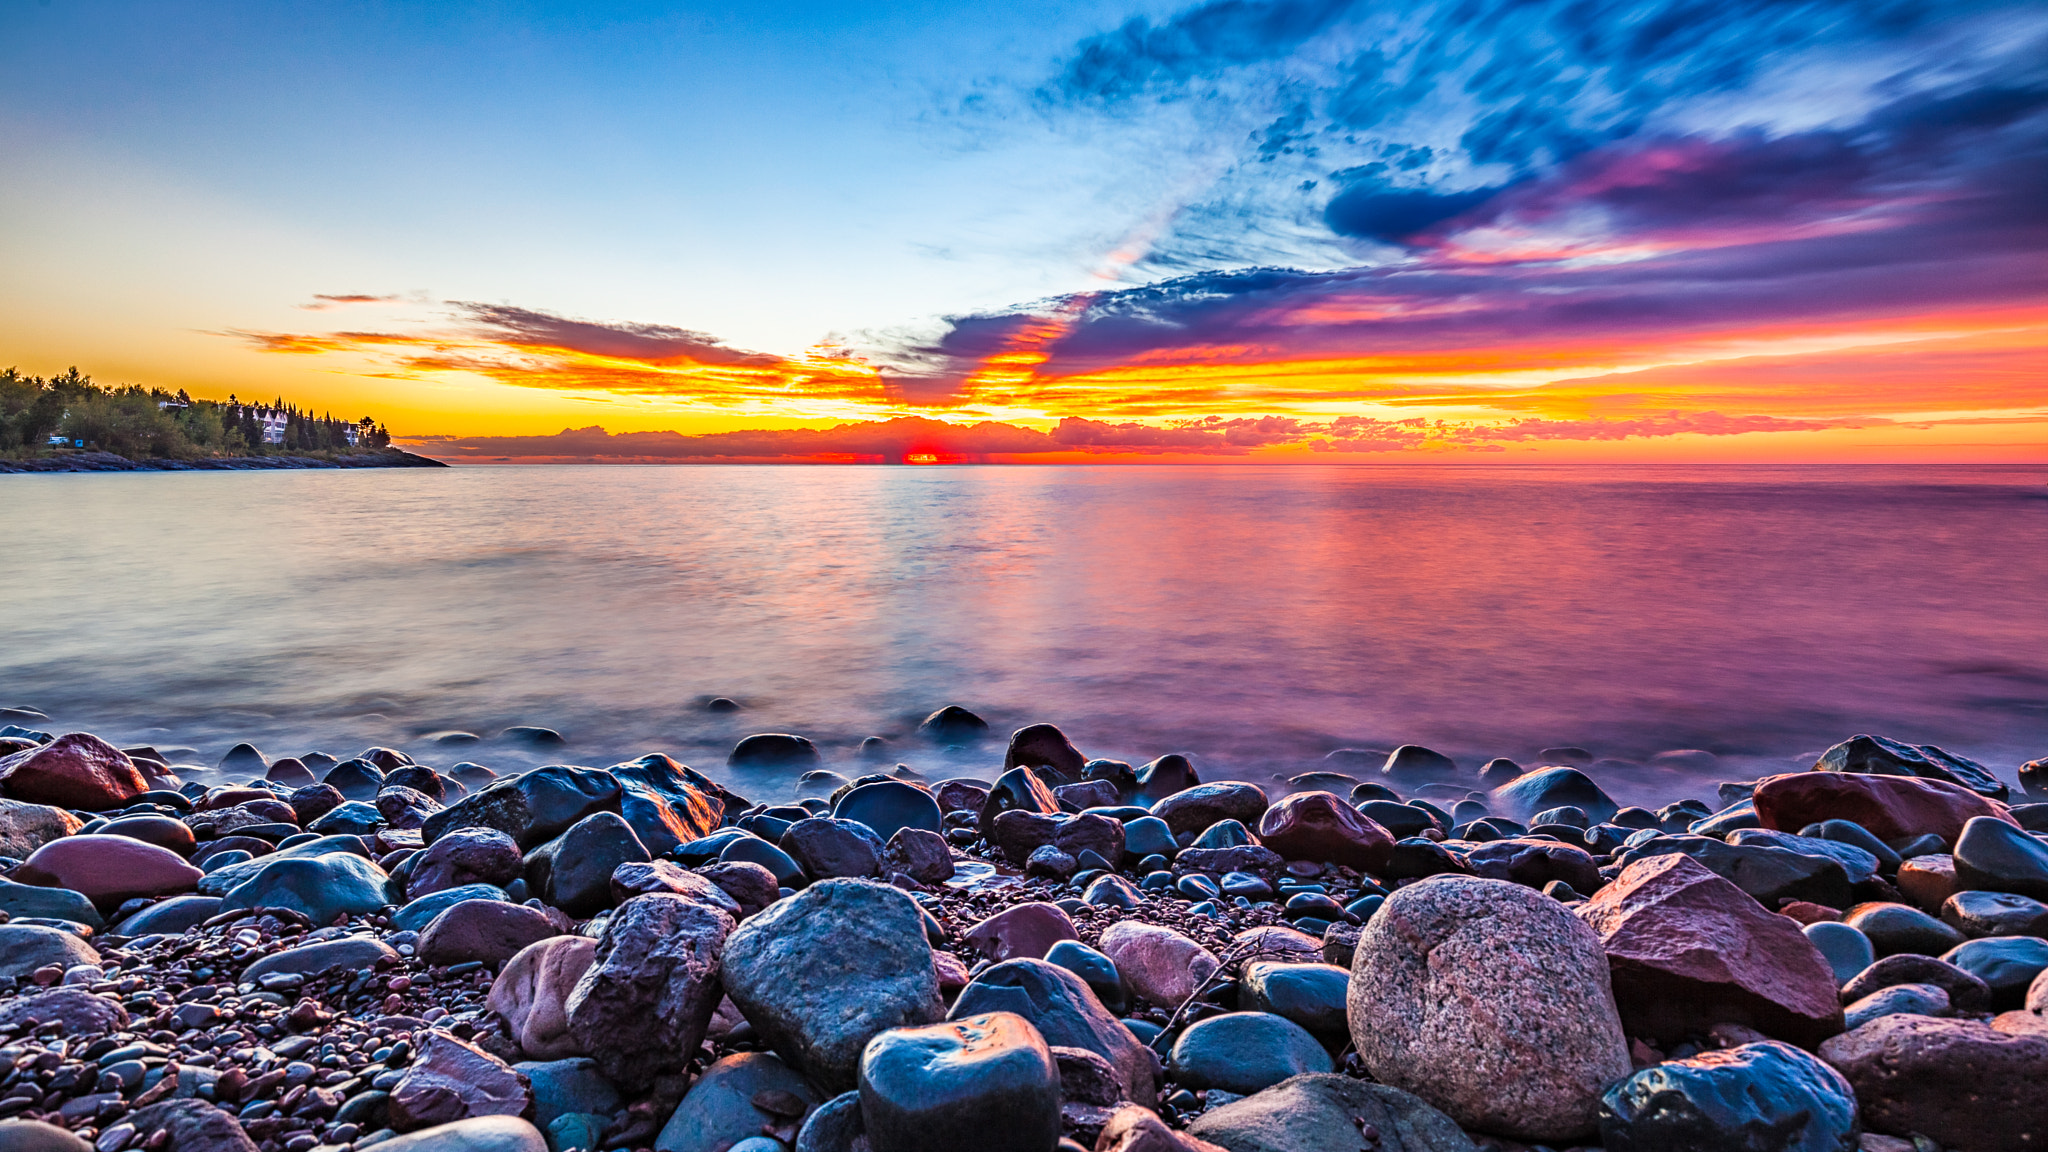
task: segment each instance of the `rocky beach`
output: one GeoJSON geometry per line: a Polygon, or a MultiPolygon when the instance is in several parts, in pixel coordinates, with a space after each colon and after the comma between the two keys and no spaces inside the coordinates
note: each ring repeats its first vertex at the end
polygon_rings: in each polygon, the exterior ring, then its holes
{"type": "Polygon", "coordinates": [[[979,716],[949,706],[919,730],[984,766],[938,780],[897,764],[878,741],[857,771],[833,770],[802,736],[752,734],[708,773],[656,752],[607,767],[576,766],[573,745],[548,748],[556,764],[503,774],[479,763],[422,764],[391,748],[274,757],[244,743],[211,765],[62,730],[31,709],[8,709],[0,737],[0,1149],[42,1152],[568,1152],[573,1149],[673,1152],[1209,1152],[1520,1152],[1598,1147],[1620,1152],[2032,1152],[2048,1137],[2048,763],[2000,772],[1935,747],[1858,734],[1830,748],[1807,771],[1707,783],[1656,808],[1620,805],[1590,751],[1551,748],[1540,763],[1466,765],[1412,744],[1365,765],[1354,754],[1272,786],[1202,778],[1190,759],[1092,760],[1049,723],[991,742],[979,716]],[[758,803],[720,781],[784,772],[783,794],[758,803]]]}

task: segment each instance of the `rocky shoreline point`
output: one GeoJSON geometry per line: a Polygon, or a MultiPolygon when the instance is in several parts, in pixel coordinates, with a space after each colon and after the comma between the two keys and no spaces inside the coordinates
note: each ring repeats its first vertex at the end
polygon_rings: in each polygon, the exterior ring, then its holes
{"type": "Polygon", "coordinates": [[[327,457],[292,455],[202,458],[190,460],[153,458],[133,459],[105,451],[85,451],[23,461],[0,459],[0,474],[31,474],[178,471],[233,471],[384,468],[431,468],[450,467],[443,462],[396,448],[327,457]]]}
{"type": "MultiPolygon", "coordinates": [[[[475,763],[433,769],[391,749],[270,759],[244,744],[213,768],[16,723],[0,735],[0,1149],[40,1152],[569,1152],[941,1152],[1479,1152],[1606,1147],[1611,1152],[2031,1152],[2048,1144],[2048,802],[2048,764],[2022,768],[2019,792],[1980,765],[1933,748],[1859,735],[1829,750],[1811,770],[1723,784],[1716,799],[1624,808],[1579,767],[1491,761],[1476,773],[1412,745],[1358,776],[1312,771],[1276,788],[1203,780],[1184,756],[1141,765],[1085,757],[1051,724],[1019,729],[985,779],[927,780],[904,766],[852,778],[827,770],[804,738],[766,733],[739,742],[728,767],[787,769],[795,799],[760,805],[660,753],[604,768],[553,765],[504,776],[475,763]]],[[[928,735],[971,741],[979,718],[952,707],[926,721],[928,735]]]]}

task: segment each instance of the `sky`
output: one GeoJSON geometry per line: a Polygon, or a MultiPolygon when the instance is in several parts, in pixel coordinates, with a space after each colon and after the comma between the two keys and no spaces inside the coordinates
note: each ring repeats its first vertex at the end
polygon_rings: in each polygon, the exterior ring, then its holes
{"type": "Polygon", "coordinates": [[[1010,4],[215,3],[0,0],[0,364],[242,398],[280,396],[350,418],[369,413],[424,450],[467,459],[1609,460],[2048,461],[2048,4],[1928,0],[1221,0],[1195,4],[1019,0],[1010,4]]]}

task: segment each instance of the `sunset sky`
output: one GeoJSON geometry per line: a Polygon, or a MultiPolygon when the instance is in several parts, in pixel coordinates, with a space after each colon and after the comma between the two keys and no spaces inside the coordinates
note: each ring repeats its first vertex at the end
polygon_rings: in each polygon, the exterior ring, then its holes
{"type": "Polygon", "coordinates": [[[447,457],[1411,460],[2048,460],[2048,4],[1941,0],[1214,0],[1210,3],[1068,2],[266,4],[6,0],[0,12],[0,366],[302,403],[387,425],[447,457]]]}

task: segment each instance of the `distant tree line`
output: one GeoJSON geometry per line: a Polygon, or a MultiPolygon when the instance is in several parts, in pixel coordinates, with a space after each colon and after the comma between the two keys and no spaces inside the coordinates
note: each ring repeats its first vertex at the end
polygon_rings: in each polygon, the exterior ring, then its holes
{"type": "Polygon", "coordinates": [[[288,405],[281,398],[270,404],[194,400],[187,392],[130,385],[100,385],[74,367],[66,373],[47,378],[25,374],[14,368],[0,369],[0,455],[20,459],[80,448],[108,452],[132,459],[196,459],[217,456],[280,454],[338,454],[387,448],[389,432],[370,417],[351,422],[288,405]],[[267,441],[265,423],[276,424],[282,416],[281,441],[267,441]],[[354,429],[358,443],[349,445],[349,430],[354,429]]]}

